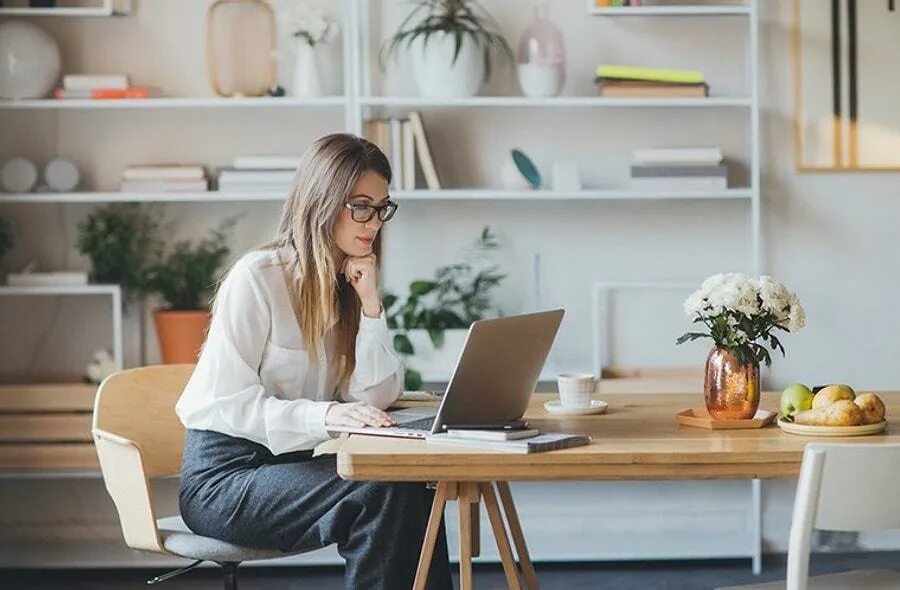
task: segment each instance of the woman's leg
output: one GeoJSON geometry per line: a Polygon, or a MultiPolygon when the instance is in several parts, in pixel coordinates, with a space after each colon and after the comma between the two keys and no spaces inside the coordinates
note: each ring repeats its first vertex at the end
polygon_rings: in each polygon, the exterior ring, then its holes
{"type": "MultiPolygon", "coordinates": [[[[412,586],[433,495],[423,484],[411,483],[352,482],[341,479],[336,472],[335,458],[331,456],[282,463],[270,454],[253,467],[226,474],[216,473],[200,487],[186,486],[182,494],[182,514],[189,526],[198,533],[249,546],[279,548],[287,551],[313,549],[336,543],[340,554],[347,560],[346,581],[348,588],[400,589],[412,586]]],[[[452,588],[445,537],[441,530],[429,578],[429,587],[436,589],[452,588]]],[[[239,442],[259,447],[247,440],[239,442]]]]}

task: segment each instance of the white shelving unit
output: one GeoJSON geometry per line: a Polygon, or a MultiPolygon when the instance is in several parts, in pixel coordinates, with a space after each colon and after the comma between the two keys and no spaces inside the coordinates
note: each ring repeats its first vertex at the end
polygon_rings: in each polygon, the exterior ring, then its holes
{"type": "Polygon", "coordinates": [[[0,110],[9,109],[89,109],[93,110],[108,109],[178,109],[201,108],[287,108],[314,107],[344,107],[348,100],[343,96],[327,96],[310,98],[278,97],[227,98],[219,97],[166,97],[139,99],[36,99],[0,100],[0,110]]]}
{"type": "Polygon", "coordinates": [[[113,338],[113,356],[117,369],[121,370],[124,366],[123,354],[122,305],[122,293],[119,285],[111,285],[96,284],[92,285],[56,286],[31,286],[27,287],[5,286],[0,286],[0,297],[66,296],[106,296],[110,297],[113,338]]]}
{"type": "Polygon", "coordinates": [[[131,0],[104,0],[95,6],[82,6],[42,7],[0,7],[0,16],[45,16],[68,17],[102,17],[123,16],[129,14],[131,10],[131,0]]]}

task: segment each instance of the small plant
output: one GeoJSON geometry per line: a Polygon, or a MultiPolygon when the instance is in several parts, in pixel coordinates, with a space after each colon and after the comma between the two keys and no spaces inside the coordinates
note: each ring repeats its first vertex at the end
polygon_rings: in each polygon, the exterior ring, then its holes
{"type": "Polygon", "coordinates": [[[499,50],[512,64],[515,59],[511,49],[500,31],[500,27],[490,14],[475,0],[414,0],[415,7],[403,21],[397,31],[383,46],[381,60],[382,65],[391,54],[395,54],[404,43],[408,50],[416,40],[421,38],[424,47],[435,34],[452,34],[455,39],[455,49],[452,64],[456,64],[464,39],[469,38],[481,50],[484,66],[484,81],[489,80],[491,73],[491,50],[499,50]]]}
{"type": "Polygon", "coordinates": [[[78,227],[77,249],[91,260],[93,282],[119,284],[130,298],[144,294],[148,288],[149,269],[158,263],[163,251],[163,243],[160,237],[161,216],[158,210],[143,207],[139,204],[113,204],[94,210],[78,227]]]}
{"type": "Polygon", "coordinates": [[[150,269],[148,281],[150,289],[160,294],[170,310],[207,310],[214,294],[219,271],[229,256],[230,250],[227,244],[227,233],[234,224],[234,219],[226,221],[208,237],[194,244],[186,240],[175,243],[170,254],[160,263],[150,269]]]}
{"type": "MultiPolygon", "coordinates": [[[[484,318],[491,309],[491,293],[507,275],[499,274],[496,264],[478,270],[470,261],[438,267],[434,280],[414,280],[409,287],[409,294],[403,302],[394,294],[386,294],[383,300],[388,326],[395,331],[393,343],[397,352],[405,357],[414,356],[415,350],[407,334],[408,330],[419,329],[426,330],[433,345],[439,349],[444,345],[444,331],[450,329],[467,329],[471,323],[484,318]]],[[[474,252],[480,256],[497,249],[499,245],[489,227],[485,227],[474,246],[474,252]]],[[[407,366],[405,374],[405,388],[413,390],[422,388],[422,377],[418,371],[407,366]]]]}
{"type": "Polygon", "coordinates": [[[292,36],[297,39],[304,39],[311,47],[331,41],[337,36],[338,24],[333,18],[316,7],[311,6],[305,2],[297,3],[290,25],[292,36]]]}
{"type": "Polygon", "coordinates": [[[15,235],[13,229],[12,223],[8,220],[0,216],[0,262],[4,258],[7,253],[15,246],[16,242],[15,235]]]}

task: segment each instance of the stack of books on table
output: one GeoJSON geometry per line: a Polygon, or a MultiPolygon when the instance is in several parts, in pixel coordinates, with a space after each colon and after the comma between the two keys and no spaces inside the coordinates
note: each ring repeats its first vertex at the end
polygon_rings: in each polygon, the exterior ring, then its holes
{"type": "Polygon", "coordinates": [[[243,193],[266,192],[277,192],[287,195],[290,189],[300,163],[300,156],[280,155],[247,155],[235,157],[231,167],[219,168],[217,175],[217,190],[221,192],[239,192],[243,193]]]}
{"type": "Polygon", "coordinates": [[[691,70],[659,69],[612,65],[600,65],[596,70],[595,81],[600,97],[646,97],[673,98],[707,97],[710,91],[702,72],[691,70]]]}
{"type": "Polygon", "coordinates": [[[156,193],[189,192],[204,192],[208,190],[208,181],[204,167],[197,165],[145,165],[141,166],[129,166],[122,171],[121,192],[156,193]]]}
{"type": "Polygon", "coordinates": [[[632,154],[631,177],[631,188],[635,190],[657,191],[704,190],[727,190],[727,170],[721,150],[715,146],[706,148],[676,148],[642,149],[634,150],[632,154]]]}
{"type": "Polygon", "coordinates": [[[411,111],[406,118],[395,118],[367,120],[364,125],[364,136],[379,147],[389,160],[393,177],[391,188],[395,190],[415,190],[420,184],[416,176],[421,177],[429,190],[441,190],[441,184],[425,131],[421,115],[415,111],[411,111]],[[421,174],[417,175],[416,162],[418,162],[421,174]]]}
{"type": "Polygon", "coordinates": [[[519,430],[477,430],[448,428],[447,432],[430,435],[427,439],[427,444],[442,446],[464,447],[524,454],[549,451],[581,446],[589,444],[591,440],[589,436],[558,433],[541,433],[536,429],[530,428],[519,430]]]}
{"type": "Polygon", "coordinates": [[[54,91],[54,98],[61,99],[120,99],[149,98],[151,94],[150,88],[145,86],[131,86],[127,74],[100,74],[82,75],[71,74],[64,76],[62,86],[54,91]]]}

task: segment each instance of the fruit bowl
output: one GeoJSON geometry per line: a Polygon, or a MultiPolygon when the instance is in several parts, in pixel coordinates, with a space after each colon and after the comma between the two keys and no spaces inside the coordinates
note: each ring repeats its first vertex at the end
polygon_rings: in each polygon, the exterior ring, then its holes
{"type": "Polygon", "coordinates": [[[809,436],[842,437],[871,435],[883,432],[887,426],[888,420],[883,420],[880,422],[855,426],[830,426],[808,425],[798,424],[779,418],[776,423],[783,431],[791,434],[809,436]]]}

